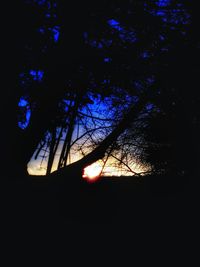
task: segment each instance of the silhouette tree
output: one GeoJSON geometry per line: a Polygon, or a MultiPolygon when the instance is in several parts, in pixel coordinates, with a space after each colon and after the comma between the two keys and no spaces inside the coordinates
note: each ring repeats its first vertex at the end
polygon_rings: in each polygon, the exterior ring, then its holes
{"type": "Polygon", "coordinates": [[[194,59],[198,60],[199,54],[199,49],[193,40],[190,46],[184,47],[178,47],[171,56],[173,57],[173,61],[168,70],[165,70],[164,74],[161,78],[160,84],[164,86],[166,93],[159,96],[157,100],[155,99],[160,111],[156,113],[154,117],[150,118],[149,122],[146,126],[146,136],[147,148],[145,152],[147,161],[151,162],[155,171],[158,172],[168,171],[178,174],[188,174],[198,172],[198,167],[197,162],[199,147],[198,143],[199,127],[199,113],[198,108],[199,98],[197,95],[197,90],[199,82],[197,76],[198,70],[197,63],[194,59]]]}
{"type": "MultiPolygon", "coordinates": [[[[58,165],[59,173],[67,172],[72,168],[77,168],[81,174],[83,168],[103,157],[112,145],[119,143],[115,147],[120,150],[126,138],[130,140],[137,140],[141,153],[143,148],[142,141],[146,133],[150,135],[146,130],[155,108],[159,116],[164,113],[170,114],[170,106],[165,99],[176,101],[179,94],[181,70],[174,80],[174,71],[180,67],[186,52],[187,57],[191,51],[191,37],[188,33],[191,17],[181,1],[125,1],[121,2],[109,1],[100,1],[95,4],[88,0],[77,7],[75,3],[62,1],[21,1],[16,7],[17,12],[12,15],[17,23],[12,25],[11,33],[18,32],[19,45],[16,41],[15,35],[11,35],[14,40],[13,58],[17,65],[9,73],[14,78],[8,87],[17,89],[8,94],[12,108],[11,114],[19,114],[15,118],[13,116],[8,117],[9,124],[7,128],[8,132],[10,151],[15,151],[16,165],[20,168],[20,172],[25,169],[35,150],[37,158],[45,145],[48,149],[48,158],[47,175],[51,172],[56,152],[64,134],[64,143],[62,147],[58,165]],[[109,129],[99,136],[99,140],[93,140],[92,134],[96,129],[95,115],[91,113],[91,121],[95,121],[93,129],[86,129],[91,143],[95,146],[93,150],[76,163],[65,167],[72,147],[74,130],[78,122],[84,124],[89,115],[84,113],[89,101],[95,102],[100,98],[101,103],[109,99],[113,114],[114,122],[109,118],[109,129]],[[21,112],[21,121],[24,116],[31,116],[28,125],[22,129],[16,126],[21,112]],[[34,13],[40,14],[36,20],[34,13]],[[174,55],[178,59],[174,65],[174,55]],[[25,86],[20,86],[27,79],[25,86]],[[64,100],[68,107],[64,107],[64,100]],[[19,79],[20,74],[24,75],[19,79]],[[20,16],[20,20],[15,19],[20,16]]],[[[175,107],[181,112],[183,106],[179,109],[180,104],[175,107]]],[[[134,148],[130,153],[135,157],[134,148]]],[[[155,168],[161,168],[152,163],[155,168]]],[[[159,138],[154,142],[159,143],[159,138]]],[[[152,157],[147,162],[152,161],[152,157]]],[[[192,9],[189,5],[188,10],[192,9]]],[[[130,152],[126,150],[126,154],[130,152]]]]}

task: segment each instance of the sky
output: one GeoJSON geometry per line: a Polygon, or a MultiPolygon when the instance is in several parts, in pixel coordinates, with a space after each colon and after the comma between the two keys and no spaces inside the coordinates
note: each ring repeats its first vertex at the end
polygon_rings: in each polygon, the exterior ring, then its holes
{"type": "MultiPolygon", "coordinates": [[[[130,172],[129,172],[127,168],[126,167],[120,168],[118,165],[118,161],[114,159],[110,158],[107,162],[106,166],[103,169],[104,162],[101,160],[98,161],[89,166],[87,167],[89,167],[85,173],[91,175],[95,172],[97,175],[101,173],[101,176],[131,176],[134,174],[130,172]]],[[[46,173],[46,161],[44,161],[41,166],[41,161],[32,159],[29,163],[28,166],[28,173],[31,175],[45,175],[46,173]]],[[[129,165],[130,168],[137,173],[143,172],[147,170],[147,168],[143,167],[140,165],[133,163],[129,165]]],[[[80,154],[80,157],[76,155],[77,156],[72,156],[72,160],[71,163],[72,163],[82,158],[80,154]]],[[[58,158],[55,159],[52,171],[55,171],[57,168],[58,158]]]]}
{"type": "MultiPolygon", "coordinates": [[[[113,120],[109,121],[109,117],[111,120],[113,117],[114,111],[111,110],[110,105],[106,105],[106,103],[100,102],[98,98],[95,100],[93,97],[93,103],[92,103],[80,110],[86,115],[85,122],[88,128],[87,131],[83,124],[77,125],[74,130],[72,141],[71,143],[75,142],[70,151],[70,161],[68,160],[67,164],[72,163],[82,158],[83,156],[81,152],[82,151],[84,154],[88,154],[91,150],[91,140],[95,141],[95,137],[97,140],[109,134],[109,131],[102,131],[101,127],[107,125],[108,127],[112,125],[113,120]],[[95,130],[92,135],[92,140],[91,138],[87,141],[89,135],[87,134],[81,138],[80,137],[89,130],[93,130],[94,128],[95,130]],[[93,115],[97,119],[93,119],[89,117],[87,119],[87,115],[93,115]],[[108,121],[102,124],[102,119],[107,119],[108,121]],[[99,117],[101,120],[98,120],[99,117]]],[[[119,161],[114,158],[115,157],[110,157],[107,162],[105,166],[103,161],[101,160],[93,164],[91,169],[94,171],[94,169],[99,170],[99,172],[102,172],[101,176],[113,176],[130,175],[134,175],[127,168],[125,165],[119,168],[119,161]],[[105,167],[102,169],[103,166],[105,167]]],[[[34,175],[45,175],[46,173],[47,159],[48,161],[48,151],[46,152],[42,150],[39,155],[37,159],[34,159],[37,150],[34,154],[28,165],[28,170],[29,174],[34,175]],[[46,159],[42,156],[47,156],[46,159]]],[[[64,141],[65,135],[63,135],[62,142],[59,144],[52,169],[52,171],[56,171],[62,146],[64,141]]],[[[146,169],[140,165],[142,164],[137,164],[130,160],[129,162],[129,166],[133,171],[138,172],[142,172],[146,169]]],[[[117,156],[120,158],[120,155],[117,156]]]]}

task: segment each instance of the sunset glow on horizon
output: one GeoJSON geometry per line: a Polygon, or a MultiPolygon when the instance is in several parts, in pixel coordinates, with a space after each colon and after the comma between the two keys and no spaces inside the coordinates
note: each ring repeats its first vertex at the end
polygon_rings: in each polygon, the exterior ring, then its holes
{"type": "Polygon", "coordinates": [[[92,164],[87,167],[84,169],[84,173],[82,177],[85,179],[87,179],[89,182],[93,182],[97,180],[97,178],[98,180],[100,176],[102,171],[102,167],[98,162],[93,164],[92,164]]]}
{"type": "MultiPolygon", "coordinates": [[[[134,173],[127,170],[126,167],[120,167],[115,159],[109,159],[105,164],[103,160],[99,160],[88,166],[84,169],[83,173],[82,178],[87,180],[89,182],[94,182],[98,180],[102,177],[113,177],[128,176],[132,176],[135,174],[134,173]]],[[[28,173],[35,176],[39,175],[44,176],[46,175],[46,166],[40,166],[39,161],[30,161],[28,165],[28,173]]],[[[130,164],[130,168],[137,173],[139,173],[147,171],[147,168],[138,164],[134,163],[130,164]]],[[[55,162],[54,166],[53,164],[52,172],[57,170],[57,162],[55,162]]],[[[71,163],[75,162],[81,158],[74,157],[72,162],[71,163]]]]}

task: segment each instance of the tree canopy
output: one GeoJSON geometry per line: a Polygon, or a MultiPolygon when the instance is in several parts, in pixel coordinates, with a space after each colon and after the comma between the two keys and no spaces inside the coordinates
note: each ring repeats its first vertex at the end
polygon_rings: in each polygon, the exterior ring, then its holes
{"type": "MultiPolygon", "coordinates": [[[[137,1],[128,0],[124,1],[85,1],[80,3],[57,0],[22,0],[13,4],[12,10],[7,6],[12,21],[7,30],[9,49],[7,80],[8,88],[6,95],[8,103],[2,104],[5,111],[9,102],[10,112],[5,121],[5,133],[7,140],[4,151],[12,151],[12,156],[15,161],[15,168],[24,173],[31,158],[46,160],[46,172],[49,176],[56,161],[58,172],[66,172],[75,160],[74,155],[78,155],[76,165],[80,170],[100,159],[105,163],[112,158],[129,173],[136,174],[132,167],[135,163],[143,165],[145,170],[152,172],[161,172],[172,171],[176,173],[182,173],[196,169],[199,146],[197,137],[199,132],[199,115],[198,110],[199,98],[197,94],[199,63],[199,39],[197,35],[197,27],[198,15],[193,2],[173,0],[137,1]]],[[[6,152],[5,158],[9,167],[11,155],[6,152]]]]}

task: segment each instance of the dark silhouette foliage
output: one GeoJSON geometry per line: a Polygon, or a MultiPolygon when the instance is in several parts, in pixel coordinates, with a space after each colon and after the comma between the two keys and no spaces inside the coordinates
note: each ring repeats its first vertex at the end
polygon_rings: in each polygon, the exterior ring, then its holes
{"type": "MultiPolygon", "coordinates": [[[[64,132],[66,136],[58,165],[58,169],[65,167],[70,154],[73,132],[77,122],[82,120],[81,109],[91,103],[100,95],[103,102],[106,97],[112,99],[111,105],[113,109],[116,123],[112,123],[111,132],[104,132],[104,140],[94,141],[94,151],[80,162],[85,162],[81,169],[105,155],[111,145],[115,144],[115,148],[120,149],[123,138],[136,139],[140,146],[138,157],[146,164],[150,164],[155,172],[171,170],[179,173],[197,168],[198,143],[197,139],[199,128],[198,106],[199,100],[196,89],[198,85],[198,73],[199,41],[197,37],[197,28],[198,16],[193,2],[181,1],[108,1],[100,1],[95,4],[89,0],[79,4],[63,1],[19,1],[13,4],[12,10],[7,7],[11,22],[6,31],[8,37],[9,51],[7,62],[9,70],[7,74],[8,88],[5,99],[9,100],[10,114],[6,118],[5,134],[8,141],[6,151],[12,151],[12,156],[15,160],[15,168],[22,172],[26,171],[26,166],[36,150],[37,157],[45,146],[48,151],[48,161],[47,174],[50,174],[57,149],[64,132]],[[63,100],[71,102],[70,107],[67,112],[63,110],[63,100]],[[127,94],[126,101],[121,99],[127,94]],[[128,124],[126,117],[130,118],[128,124]],[[122,133],[128,134],[122,137],[122,133]]],[[[6,162],[10,162],[10,154],[6,153],[6,162]]],[[[7,110],[4,103],[2,109],[7,110]]]]}

